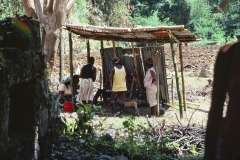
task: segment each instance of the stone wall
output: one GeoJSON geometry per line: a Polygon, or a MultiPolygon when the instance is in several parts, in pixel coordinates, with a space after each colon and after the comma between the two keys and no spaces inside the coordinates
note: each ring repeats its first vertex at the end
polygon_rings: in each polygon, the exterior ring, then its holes
{"type": "Polygon", "coordinates": [[[0,21],[0,128],[0,159],[44,159],[51,156],[51,147],[53,143],[57,143],[59,138],[57,125],[58,109],[57,96],[49,92],[48,85],[48,81],[46,77],[47,72],[46,69],[45,55],[43,54],[44,32],[38,21],[31,20],[27,17],[24,16],[20,17],[10,18],[0,21]]]}

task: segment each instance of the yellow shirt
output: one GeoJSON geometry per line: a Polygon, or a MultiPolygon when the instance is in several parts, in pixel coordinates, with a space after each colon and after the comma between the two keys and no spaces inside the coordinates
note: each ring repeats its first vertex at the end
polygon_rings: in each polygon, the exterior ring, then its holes
{"type": "Polygon", "coordinates": [[[115,71],[115,73],[113,77],[113,84],[112,91],[114,92],[123,91],[127,91],[126,82],[126,74],[124,66],[123,65],[121,69],[119,69],[116,67],[114,67],[115,71]]]}
{"type": "Polygon", "coordinates": [[[72,94],[71,87],[69,84],[67,88],[65,84],[60,84],[58,88],[58,91],[63,91],[64,92],[64,96],[71,96],[72,94]]]}

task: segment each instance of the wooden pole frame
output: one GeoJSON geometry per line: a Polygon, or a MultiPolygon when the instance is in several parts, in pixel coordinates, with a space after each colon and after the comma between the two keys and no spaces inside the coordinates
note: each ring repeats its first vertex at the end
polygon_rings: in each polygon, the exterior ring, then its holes
{"type": "Polygon", "coordinates": [[[174,80],[174,75],[172,75],[171,80],[171,87],[172,101],[172,106],[174,103],[174,96],[173,85],[173,80],[174,82],[173,78],[174,80]]]}
{"type": "Polygon", "coordinates": [[[182,84],[182,92],[183,98],[184,108],[185,113],[186,111],[186,95],[185,88],[184,73],[183,63],[182,48],[182,43],[179,43],[179,48],[180,60],[181,70],[182,84]]]}
{"type": "Polygon", "coordinates": [[[106,79],[104,78],[106,78],[105,69],[104,63],[105,65],[104,61],[105,63],[104,56],[104,47],[103,40],[100,41],[101,45],[101,54],[102,68],[103,82],[103,88],[105,88],[106,79]]]}
{"type": "Polygon", "coordinates": [[[141,85],[138,73],[138,67],[137,63],[136,54],[134,49],[134,45],[132,41],[131,43],[132,48],[132,52],[134,60],[135,72],[137,77],[138,87],[141,88],[141,85]]]}
{"type": "Polygon", "coordinates": [[[64,35],[65,30],[62,29],[61,32],[61,38],[60,42],[61,46],[60,57],[60,61],[59,65],[60,63],[59,69],[60,67],[59,80],[60,82],[62,77],[63,77],[64,73],[64,54],[65,48],[64,43],[65,33],[64,35]]]}
{"type": "Polygon", "coordinates": [[[160,91],[159,82],[160,82],[159,79],[159,51],[156,51],[155,58],[156,56],[156,62],[155,60],[156,68],[156,72],[157,86],[157,114],[158,116],[160,112],[159,111],[159,106],[160,108],[159,103],[159,98],[160,94],[159,96],[160,91]]]}
{"type": "Polygon", "coordinates": [[[179,83],[179,79],[177,66],[176,61],[175,51],[174,50],[173,45],[174,41],[173,43],[173,39],[170,33],[169,35],[170,39],[171,43],[170,42],[172,54],[173,63],[175,71],[176,82],[177,90],[179,101],[180,119],[181,118],[183,118],[183,112],[182,107],[183,109],[182,98],[182,94],[180,90],[179,83]]]}
{"type": "Polygon", "coordinates": [[[87,63],[88,63],[90,55],[90,46],[89,39],[86,39],[87,53],[87,63]]]}
{"type": "Polygon", "coordinates": [[[113,51],[115,57],[117,54],[116,48],[115,45],[115,41],[112,41],[113,47],[113,51]]]}
{"type": "Polygon", "coordinates": [[[69,59],[70,63],[69,61],[70,65],[70,76],[71,80],[70,83],[71,81],[70,85],[71,83],[72,97],[73,107],[73,111],[75,111],[75,106],[74,108],[75,104],[75,97],[73,89],[73,55],[72,57],[73,53],[73,49],[72,45],[73,46],[72,38],[72,34],[73,33],[69,32],[69,59]]]}

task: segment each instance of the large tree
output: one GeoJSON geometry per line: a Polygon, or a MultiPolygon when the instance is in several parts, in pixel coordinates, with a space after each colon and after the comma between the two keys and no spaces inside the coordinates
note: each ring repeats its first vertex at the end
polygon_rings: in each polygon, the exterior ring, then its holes
{"type": "Polygon", "coordinates": [[[191,6],[189,4],[186,0],[180,0],[182,1],[176,0],[172,0],[172,6],[171,4],[170,9],[169,11],[171,12],[165,12],[169,14],[167,15],[170,19],[172,21],[177,25],[187,25],[189,21],[190,15],[191,6]]]}
{"type": "Polygon", "coordinates": [[[53,58],[54,56],[57,52],[60,40],[60,36],[62,25],[64,24],[66,17],[70,10],[73,6],[75,4],[76,0],[22,0],[24,7],[26,15],[35,19],[38,19],[43,25],[46,33],[44,47],[44,52],[47,56],[48,67],[49,66],[50,68],[53,64],[54,59],[53,58]]]}

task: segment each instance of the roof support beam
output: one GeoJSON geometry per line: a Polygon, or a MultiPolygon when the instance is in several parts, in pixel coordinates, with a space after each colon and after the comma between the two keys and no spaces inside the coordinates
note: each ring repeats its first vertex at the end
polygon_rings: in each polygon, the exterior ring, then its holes
{"type": "Polygon", "coordinates": [[[86,39],[87,53],[87,63],[89,61],[90,53],[90,46],[89,39],[86,39]]]}
{"type": "MultiPolygon", "coordinates": [[[[118,41],[129,42],[133,42],[150,43],[170,43],[170,42],[169,38],[163,38],[153,39],[143,38],[139,38],[135,37],[135,38],[117,37],[111,37],[103,36],[105,37],[90,35],[81,35],[77,38],[82,39],[90,39],[97,40],[114,41],[118,41]]],[[[182,37],[181,42],[193,42],[197,40],[193,39],[187,38],[183,38],[182,37]]],[[[74,33],[77,34],[79,33],[74,33]]]]}
{"type": "Polygon", "coordinates": [[[115,41],[112,41],[113,47],[113,51],[115,57],[117,54],[116,48],[115,45],[115,41]]]}
{"type": "MultiPolygon", "coordinates": [[[[75,105],[75,100],[73,86],[73,56],[72,58],[73,52],[73,45],[72,38],[72,34],[73,33],[69,32],[69,59],[70,63],[69,61],[70,65],[70,75],[71,81],[70,80],[71,84],[70,82],[71,85],[72,95],[72,99],[73,105],[74,103],[75,105]]],[[[74,104],[73,106],[73,112],[75,108],[74,108],[74,104]]]]}
{"type": "Polygon", "coordinates": [[[159,77],[159,51],[156,51],[155,57],[156,59],[156,63],[155,61],[156,66],[155,69],[156,67],[156,72],[157,86],[157,115],[159,115],[159,95],[160,91],[159,82],[160,84],[159,77]]]}
{"type": "Polygon", "coordinates": [[[180,90],[179,83],[179,79],[177,66],[175,52],[173,46],[173,39],[170,33],[169,36],[169,37],[171,41],[170,45],[171,45],[172,56],[173,62],[175,73],[176,82],[177,90],[179,101],[180,119],[181,118],[183,118],[183,114],[182,107],[183,109],[182,105],[183,107],[182,100],[182,94],[180,90]]]}
{"type": "Polygon", "coordinates": [[[134,64],[135,72],[137,77],[138,87],[141,88],[141,85],[138,72],[138,67],[137,63],[136,54],[134,49],[134,45],[132,41],[131,44],[132,48],[132,52],[134,60],[134,64]]]}
{"type": "Polygon", "coordinates": [[[65,33],[66,31],[62,29],[61,32],[61,36],[60,45],[61,43],[60,52],[60,64],[59,69],[60,69],[59,73],[60,71],[59,76],[59,81],[60,83],[62,76],[63,78],[64,72],[64,58],[65,48],[64,41],[66,33],[65,35],[65,33]]]}
{"type": "Polygon", "coordinates": [[[182,92],[183,96],[184,108],[185,113],[186,111],[186,97],[185,86],[184,73],[183,62],[182,47],[182,43],[180,43],[179,46],[180,62],[181,66],[181,70],[182,84],[182,92]]]}
{"type": "Polygon", "coordinates": [[[180,42],[172,33],[169,29],[168,33],[174,41],[176,41],[179,45],[180,42]]]}
{"type": "Polygon", "coordinates": [[[105,65],[104,58],[104,47],[103,40],[101,40],[101,51],[100,49],[101,53],[102,66],[103,80],[103,89],[105,86],[106,81],[105,77],[106,77],[105,71],[105,67],[104,63],[105,65]]]}
{"type": "Polygon", "coordinates": [[[182,48],[182,43],[173,35],[171,31],[168,31],[170,36],[178,43],[179,48],[180,60],[181,70],[182,84],[182,91],[183,99],[184,107],[184,111],[186,111],[186,98],[185,87],[184,74],[183,63],[182,48]]]}

